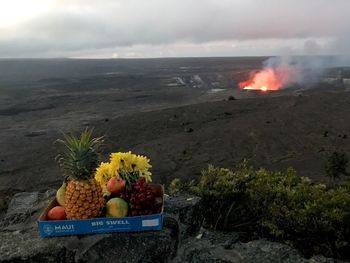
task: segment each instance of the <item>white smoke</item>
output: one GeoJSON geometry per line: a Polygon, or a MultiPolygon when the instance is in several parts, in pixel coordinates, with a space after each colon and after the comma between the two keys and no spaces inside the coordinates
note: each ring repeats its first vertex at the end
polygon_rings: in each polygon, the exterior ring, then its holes
{"type": "Polygon", "coordinates": [[[263,64],[264,70],[274,70],[279,76],[283,76],[283,80],[280,82],[283,83],[283,87],[286,88],[296,85],[308,86],[313,85],[319,83],[321,79],[324,75],[326,71],[331,69],[345,67],[350,67],[350,56],[286,56],[282,57],[272,57],[266,60],[263,64]]]}

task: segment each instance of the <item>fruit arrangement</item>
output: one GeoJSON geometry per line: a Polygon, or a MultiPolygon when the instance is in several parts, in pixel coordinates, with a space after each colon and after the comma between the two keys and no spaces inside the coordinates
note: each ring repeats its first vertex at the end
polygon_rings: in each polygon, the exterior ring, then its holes
{"type": "Polygon", "coordinates": [[[62,148],[56,159],[62,170],[65,177],[63,184],[58,190],[56,194],[56,199],[59,205],[52,208],[47,215],[47,220],[62,220],[67,219],[72,220],[83,219],[87,219],[99,217],[114,217],[118,218],[130,216],[135,216],[157,214],[161,212],[163,201],[162,193],[149,182],[151,182],[150,161],[147,157],[134,154],[130,152],[119,152],[110,154],[110,158],[109,162],[100,162],[100,149],[103,142],[103,137],[92,138],[92,130],[86,130],[79,136],[72,134],[68,135],[64,135],[64,140],[58,140],[62,148]]]}
{"type": "Polygon", "coordinates": [[[129,216],[149,215],[159,213],[161,212],[162,204],[162,198],[151,186],[147,184],[144,177],[140,177],[133,186],[120,193],[120,197],[128,202],[130,207],[129,212],[129,216]]]}

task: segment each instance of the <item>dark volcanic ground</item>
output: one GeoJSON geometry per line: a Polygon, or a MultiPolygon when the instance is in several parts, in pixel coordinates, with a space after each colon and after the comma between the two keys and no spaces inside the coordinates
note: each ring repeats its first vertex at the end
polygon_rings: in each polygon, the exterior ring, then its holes
{"type": "Polygon", "coordinates": [[[148,155],[153,161],[155,180],[166,183],[176,177],[185,179],[197,178],[203,168],[206,168],[208,163],[225,167],[231,167],[244,158],[251,160],[254,165],[272,168],[285,168],[292,165],[302,176],[309,176],[318,180],[325,180],[324,173],[325,155],[327,151],[340,150],[350,153],[350,93],[322,93],[310,96],[285,97],[212,102],[155,112],[145,113],[114,119],[107,122],[101,121],[94,124],[102,134],[106,132],[108,139],[108,147],[107,152],[118,150],[127,151],[128,149],[148,155]]]}
{"type": "MultiPolygon", "coordinates": [[[[55,151],[52,142],[61,135],[59,131],[81,130],[99,120],[112,119],[122,116],[203,102],[220,100],[238,92],[236,82],[245,77],[253,69],[260,68],[264,58],[181,58],[179,59],[92,60],[71,60],[67,59],[41,60],[0,60],[0,191],[6,194],[10,192],[49,187],[50,182],[56,184],[61,179],[56,166],[52,161],[55,151]]],[[[243,93],[236,96],[250,97],[251,94],[243,93]]],[[[127,125],[123,123],[118,130],[127,125]]]]}
{"type": "MultiPolygon", "coordinates": [[[[95,126],[97,135],[106,134],[107,138],[106,143],[105,156],[112,151],[125,151],[130,150],[150,157],[153,165],[154,181],[165,183],[176,177],[187,179],[197,178],[201,171],[209,163],[226,167],[230,167],[243,158],[248,158],[256,165],[271,168],[283,168],[294,166],[300,175],[309,176],[318,180],[324,180],[324,168],[326,151],[342,149],[350,153],[350,92],[342,93],[321,93],[308,96],[291,96],[271,98],[211,102],[151,112],[137,113],[115,118],[109,114],[99,120],[90,121],[88,126],[95,126]]],[[[9,128],[7,133],[2,132],[1,142],[2,148],[0,156],[0,186],[3,193],[7,192],[38,189],[40,190],[60,184],[61,178],[57,165],[53,160],[56,153],[53,143],[56,138],[60,136],[56,130],[26,132],[9,128]]],[[[84,129],[82,124],[77,130],[84,129]]]]}
{"type": "Polygon", "coordinates": [[[241,159],[248,158],[253,164],[270,168],[285,168],[292,165],[299,173],[320,180],[325,180],[324,167],[327,152],[335,149],[350,152],[350,93],[344,88],[339,90],[323,84],[311,91],[297,91],[303,95],[295,96],[293,89],[269,94],[242,92],[237,89],[237,82],[245,78],[251,70],[260,68],[264,58],[208,58],[200,59],[118,60],[85,61],[77,60],[54,60],[0,61],[0,197],[19,191],[42,190],[60,185],[62,178],[54,157],[57,153],[53,142],[62,136],[60,132],[81,131],[86,127],[95,127],[96,135],[106,135],[105,159],[111,151],[131,151],[149,156],[153,166],[154,182],[167,183],[175,177],[187,179],[196,178],[208,163],[227,167],[231,167],[241,159]],[[227,101],[228,95],[233,95],[239,100],[227,101]]]}

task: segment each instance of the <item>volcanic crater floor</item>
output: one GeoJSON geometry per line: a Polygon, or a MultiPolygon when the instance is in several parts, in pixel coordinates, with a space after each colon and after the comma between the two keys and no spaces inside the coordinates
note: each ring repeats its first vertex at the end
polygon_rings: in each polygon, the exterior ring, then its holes
{"type": "MultiPolygon", "coordinates": [[[[104,116],[101,110],[99,114],[100,118],[90,118],[81,113],[74,112],[76,125],[74,130],[81,131],[87,126],[94,127],[96,135],[106,134],[104,158],[108,159],[108,153],[116,151],[131,151],[148,156],[151,160],[154,181],[166,184],[177,177],[187,180],[198,178],[202,170],[210,164],[231,168],[242,159],[248,159],[254,166],[275,169],[284,169],[288,167],[294,167],[300,176],[308,176],[318,181],[326,181],[324,166],[329,152],[336,151],[344,151],[350,154],[350,92],[337,93],[323,92],[310,95],[286,96],[270,98],[230,100],[203,103],[180,107],[118,116],[113,116],[110,111],[104,116]]],[[[44,190],[50,187],[58,187],[62,180],[61,174],[54,160],[57,150],[53,141],[62,136],[59,130],[47,129],[37,126],[33,129],[17,129],[15,124],[13,127],[2,127],[0,162],[0,193],[5,194],[21,191],[44,190]]],[[[21,123],[22,127],[29,127],[33,120],[24,116],[21,123]]],[[[61,127],[70,127],[68,121],[61,120],[61,127]]],[[[40,111],[36,118],[45,118],[45,111],[40,111]]]]}

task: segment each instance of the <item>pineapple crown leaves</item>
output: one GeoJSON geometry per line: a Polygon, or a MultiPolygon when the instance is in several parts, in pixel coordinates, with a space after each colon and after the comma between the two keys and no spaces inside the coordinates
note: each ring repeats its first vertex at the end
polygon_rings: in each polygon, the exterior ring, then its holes
{"type": "Polygon", "coordinates": [[[62,145],[62,149],[55,159],[60,166],[64,174],[65,178],[83,180],[93,178],[95,170],[99,163],[100,155],[99,153],[104,137],[92,138],[92,134],[93,130],[86,129],[79,137],[72,133],[68,134],[63,134],[65,140],[58,139],[56,142],[62,145]]]}

